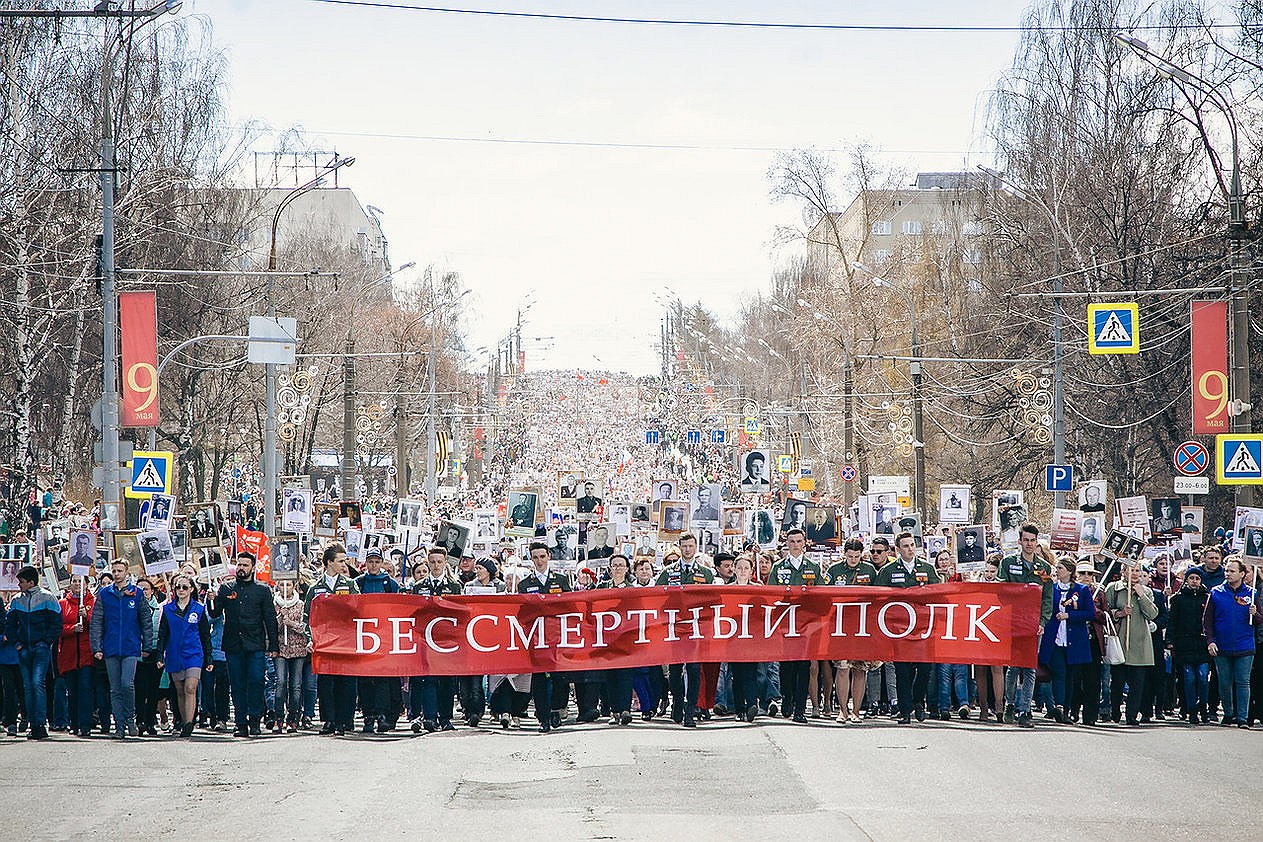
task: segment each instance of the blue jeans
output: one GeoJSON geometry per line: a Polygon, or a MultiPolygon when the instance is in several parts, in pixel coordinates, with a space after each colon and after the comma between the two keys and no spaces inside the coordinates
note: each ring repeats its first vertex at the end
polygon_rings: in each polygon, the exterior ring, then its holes
{"type": "Polygon", "coordinates": [[[1005,698],[1011,700],[1018,714],[1030,715],[1035,683],[1036,670],[1028,668],[1009,667],[1006,672],[1005,681],[1005,698]]]}
{"type": "Polygon", "coordinates": [[[756,672],[756,689],[760,703],[760,710],[766,714],[768,704],[772,701],[781,699],[780,675],[779,674],[779,662],[759,662],[756,672]]]}
{"type": "Polygon", "coordinates": [[[1209,692],[1209,663],[1194,664],[1190,663],[1181,664],[1183,679],[1185,712],[1190,715],[1201,710],[1207,705],[1209,692]]]}
{"type": "Polygon", "coordinates": [[[303,703],[304,679],[309,667],[309,658],[282,658],[278,656],[275,660],[276,687],[274,712],[277,720],[296,725],[301,721],[303,714],[303,703]]]}
{"type": "Polygon", "coordinates": [[[936,689],[939,708],[940,712],[953,710],[952,695],[954,690],[956,699],[956,707],[969,704],[968,674],[969,670],[966,665],[954,664],[940,664],[936,689]]]}
{"type": "Polygon", "coordinates": [[[257,724],[264,712],[264,677],[266,657],[263,652],[235,652],[226,654],[231,697],[234,711],[234,721],[238,729],[247,729],[252,722],[257,724]]]}
{"type": "Polygon", "coordinates": [[[1250,694],[1249,680],[1254,658],[1253,653],[1241,655],[1219,655],[1215,657],[1221,701],[1223,706],[1225,718],[1230,721],[1234,719],[1239,723],[1247,722],[1250,694]]]}
{"type": "Polygon", "coordinates": [[[720,669],[717,688],[715,698],[715,706],[731,711],[733,710],[733,699],[731,673],[730,665],[726,662],[720,664],[720,669]]]}
{"type": "Polygon", "coordinates": [[[135,676],[139,658],[135,656],[109,656],[105,658],[110,690],[111,709],[116,734],[123,735],[130,729],[134,731],[136,726],[136,709],[135,676]]]}
{"type": "Polygon", "coordinates": [[[47,723],[47,691],[46,680],[51,668],[52,652],[50,647],[42,642],[22,647],[18,652],[19,670],[22,678],[26,715],[32,727],[44,728],[47,723]]]}

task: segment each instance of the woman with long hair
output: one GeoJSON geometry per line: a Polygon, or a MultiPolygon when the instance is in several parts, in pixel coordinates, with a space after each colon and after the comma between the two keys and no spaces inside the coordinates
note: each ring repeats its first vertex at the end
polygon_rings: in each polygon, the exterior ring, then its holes
{"type": "Polygon", "coordinates": [[[197,709],[197,690],[202,672],[213,668],[211,657],[210,625],[205,606],[194,598],[195,582],[187,574],[177,574],[173,583],[173,597],[162,606],[158,635],[158,669],[167,671],[175,688],[181,722],[180,736],[187,738],[192,735],[196,723],[197,709]]]}

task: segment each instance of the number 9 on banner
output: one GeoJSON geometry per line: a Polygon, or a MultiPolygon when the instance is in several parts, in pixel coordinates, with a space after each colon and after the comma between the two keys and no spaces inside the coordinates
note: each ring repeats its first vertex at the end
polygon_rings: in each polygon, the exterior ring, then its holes
{"type": "Polygon", "coordinates": [[[127,369],[125,376],[126,390],[135,394],[135,398],[144,398],[132,408],[135,413],[143,413],[156,403],[158,392],[158,385],[156,368],[148,363],[141,362],[130,365],[127,369]]]}
{"type": "Polygon", "coordinates": [[[1197,420],[1213,425],[1215,420],[1225,415],[1229,399],[1228,379],[1226,372],[1215,370],[1203,372],[1197,382],[1197,391],[1200,398],[1199,407],[1201,414],[1197,420]]]}

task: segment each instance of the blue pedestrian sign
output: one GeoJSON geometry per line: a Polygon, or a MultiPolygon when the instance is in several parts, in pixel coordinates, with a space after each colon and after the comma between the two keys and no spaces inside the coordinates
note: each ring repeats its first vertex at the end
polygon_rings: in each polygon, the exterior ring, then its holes
{"type": "Polygon", "coordinates": [[[646,444],[660,444],[660,432],[656,430],[649,430],[645,432],[645,440],[646,444]]]}
{"type": "Polygon", "coordinates": [[[688,430],[686,436],[687,444],[701,444],[702,438],[702,434],[700,430],[688,430]]]}
{"type": "Polygon", "coordinates": [[[1127,304],[1089,304],[1088,309],[1088,328],[1089,350],[1091,355],[1114,354],[1137,354],[1140,350],[1138,305],[1134,303],[1127,304]]]}
{"type": "Polygon", "coordinates": [[[719,444],[724,444],[726,441],[726,430],[721,429],[710,430],[710,439],[712,443],[719,444]]]}
{"type": "Polygon", "coordinates": [[[1072,466],[1064,465],[1046,465],[1045,487],[1048,492],[1070,492],[1073,487],[1073,475],[1072,466]]]}
{"type": "Polygon", "coordinates": [[[157,451],[149,452],[135,451],[130,466],[130,482],[124,493],[127,497],[146,499],[152,494],[170,494],[171,478],[174,454],[166,451],[157,451]]]}
{"type": "Polygon", "coordinates": [[[1216,436],[1216,466],[1217,482],[1222,485],[1231,484],[1242,484],[1263,485],[1263,434],[1224,434],[1216,436]]]}

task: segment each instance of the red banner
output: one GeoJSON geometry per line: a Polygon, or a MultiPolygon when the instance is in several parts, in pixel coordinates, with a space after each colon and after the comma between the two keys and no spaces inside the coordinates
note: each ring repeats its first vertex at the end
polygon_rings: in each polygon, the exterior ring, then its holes
{"type": "Polygon", "coordinates": [[[961,583],[906,589],[863,587],[793,588],[725,585],[585,591],[556,595],[473,595],[438,597],[396,594],[321,597],[313,603],[310,617],[314,641],[313,670],[322,674],[379,676],[509,674],[661,665],[666,663],[848,659],[1035,667],[1041,589],[1013,584],[961,583]]]}
{"type": "Polygon", "coordinates": [[[1231,420],[1228,411],[1230,394],[1228,369],[1227,302],[1193,301],[1191,305],[1192,429],[1193,435],[1209,435],[1229,432],[1231,420]]]}
{"type": "Polygon", "coordinates": [[[122,406],[120,424],[125,427],[157,426],[159,422],[156,335],[156,294],[152,291],[119,293],[119,308],[122,372],[122,406]]]}
{"type": "MultiPolygon", "coordinates": [[[[267,535],[263,532],[247,530],[241,525],[236,525],[236,542],[237,552],[248,551],[255,557],[255,577],[257,581],[271,584],[271,569],[270,544],[267,535]]],[[[230,561],[235,562],[235,558],[230,561]]]]}

